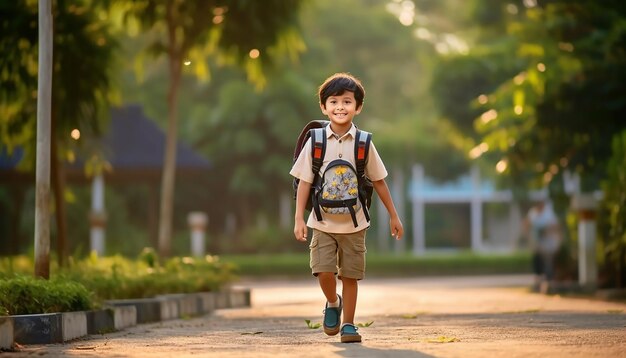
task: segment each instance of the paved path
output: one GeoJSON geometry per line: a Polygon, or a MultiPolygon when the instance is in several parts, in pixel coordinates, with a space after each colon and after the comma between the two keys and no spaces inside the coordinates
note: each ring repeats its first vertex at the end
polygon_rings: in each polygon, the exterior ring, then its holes
{"type": "Polygon", "coordinates": [[[140,357],[150,356],[167,357],[205,356],[214,357],[504,357],[626,357],[626,304],[535,294],[525,288],[532,278],[524,276],[503,276],[397,279],[367,279],[361,282],[357,318],[358,323],[373,322],[370,327],[359,328],[364,340],[362,344],[340,344],[338,336],[326,337],[320,329],[308,329],[305,319],[320,323],[323,299],[315,281],[311,279],[295,281],[248,281],[241,284],[252,288],[252,308],[220,310],[210,316],[142,325],[116,333],[94,336],[62,345],[30,346],[17,353],[8,353],[6,357],[39,355],[54,356],[140,357]],[[453,342],[436,343],[445,339],[453,342]]]}

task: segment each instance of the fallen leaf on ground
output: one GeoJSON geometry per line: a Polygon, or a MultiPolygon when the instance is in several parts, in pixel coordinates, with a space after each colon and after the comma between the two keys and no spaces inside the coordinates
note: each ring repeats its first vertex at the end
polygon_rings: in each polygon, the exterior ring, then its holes
{"type": "Polygon", "coordinates": [[[308,328],[313,329],[317,329],[321,327],[321,323],[312,324],[310,320],[305,319],[305,321],[307,325],[308,328]]]}
{"type": "Polygon", "coordinates": [[[242,335],[254,335],[264,333],[261,331],[256,331],[254,332],[244,332],[240,334],[242,335]]]}
{"type": "Polygon", "coordinates": [[[425,340],[428,343],[445,343],[460,342],[460,340],[458,338],[454,337],[438,336],[440,337],[433,338],[429,338],[425,340]]]}
{"type": "Polygon", "coordinates": [[[98,347],[96,346],[75,346],[74,349],[79,350],[94,350],[98,347]]]}
{"type": "Polygon", "coordinates": [[[533,313],[537,313],[541,311],[541,309],[539,308],[535,308],[531,309],[515,311],[510,311],[504,312],[502,313],[516,314],[533,313]]]}

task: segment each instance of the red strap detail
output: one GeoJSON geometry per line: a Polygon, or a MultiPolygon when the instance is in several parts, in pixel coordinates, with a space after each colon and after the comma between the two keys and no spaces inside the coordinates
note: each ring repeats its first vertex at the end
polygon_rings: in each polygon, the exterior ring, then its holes
{"type": "Polygon", "coordinates": [[[363,146],[359,145],[358,150],[357,156],[357,160],[363,160],[365,157],[365,146],[363,146]]]}
{"type": "Polygon", "coordinates": [[[314,149],[314,158],[319,159],[321,158],[322,154],[322,148],[316,146],[314,149]]]}

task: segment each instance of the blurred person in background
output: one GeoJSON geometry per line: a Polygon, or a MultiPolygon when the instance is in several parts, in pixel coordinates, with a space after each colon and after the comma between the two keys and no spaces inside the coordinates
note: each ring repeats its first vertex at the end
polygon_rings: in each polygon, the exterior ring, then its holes
{"type": "Polygon", "coordinates": [[[547,198],[540,198],[529,210],[525,219],[523,227],[525,235],[528,240],[532,254],[532,265],[535,276],[534,289],[544,293],[548,293],[550,289],[554,287],[555,258],[561,244],[561,233],[558,219],[553,209],[552,204],[547,198]]]}

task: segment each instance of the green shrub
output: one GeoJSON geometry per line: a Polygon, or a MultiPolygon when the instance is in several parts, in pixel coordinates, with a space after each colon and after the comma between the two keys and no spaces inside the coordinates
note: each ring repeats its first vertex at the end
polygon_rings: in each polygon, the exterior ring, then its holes
{"type": "Polygon", "coordinates": [[[160,294],[217,291],[226,284],[235,280],[236,265],[221,262],[217,256],[172,258],[161,264],[157,255],[150,249],[145,249],[135,261],[121,256],[99,257],[95,253],[82,260],[69,259],[69,267],[61,269],[51,264],[51,281],[30,279],[33,268],[32,258],[21,256],[0,259],[0,314],[33,313],[51,312],[57,310],[67,310],[71,307],[76,308],[81,306],[72,285],[80,287],[85,293],[90,307],[98,307],[102,301],[110,299],[142,298],[153,297],[160,294]],[[38,291],[36,296],[30,292],[38,291]]]}
{"type": "Polygon", "coordinates": [[[6,279],[14,277],[17,274],[21,274],[25,275],[32,274],[34,271],[33,267],[34,267],[33,261],[30,257],[23,255],[13,256],[2,258],[0,260],[0,279],[6,279]]]}
{"type": "Polygon", "coordinates": [[[156,256],[148,250],[143,252],[138,260],[131,260],[120,256],[116,256],[100,258],[94,255],[84,260],[72,263],[68,269],[61,270],[57,275],[63,279],[79,282],[92,291],[98,300],[152,297],[159,294],[200,292],[205,291],[217,291],[225,284],[235,279],[235,265],[221,262],[218,257],[208,255],[202,258],[185,257],[181,258],[173,258],[160,265],[156,256]]]}
{"type": "Polygon", "coordinates": [[[45,280],[27,276],[17,276],[7,280],[0,280],[0,314],[4,314],[15,315],[88,310],[92,308],[92,303],[91,296],[86,287],[76,282],[69,282],[58,280],[45,280]]]}

